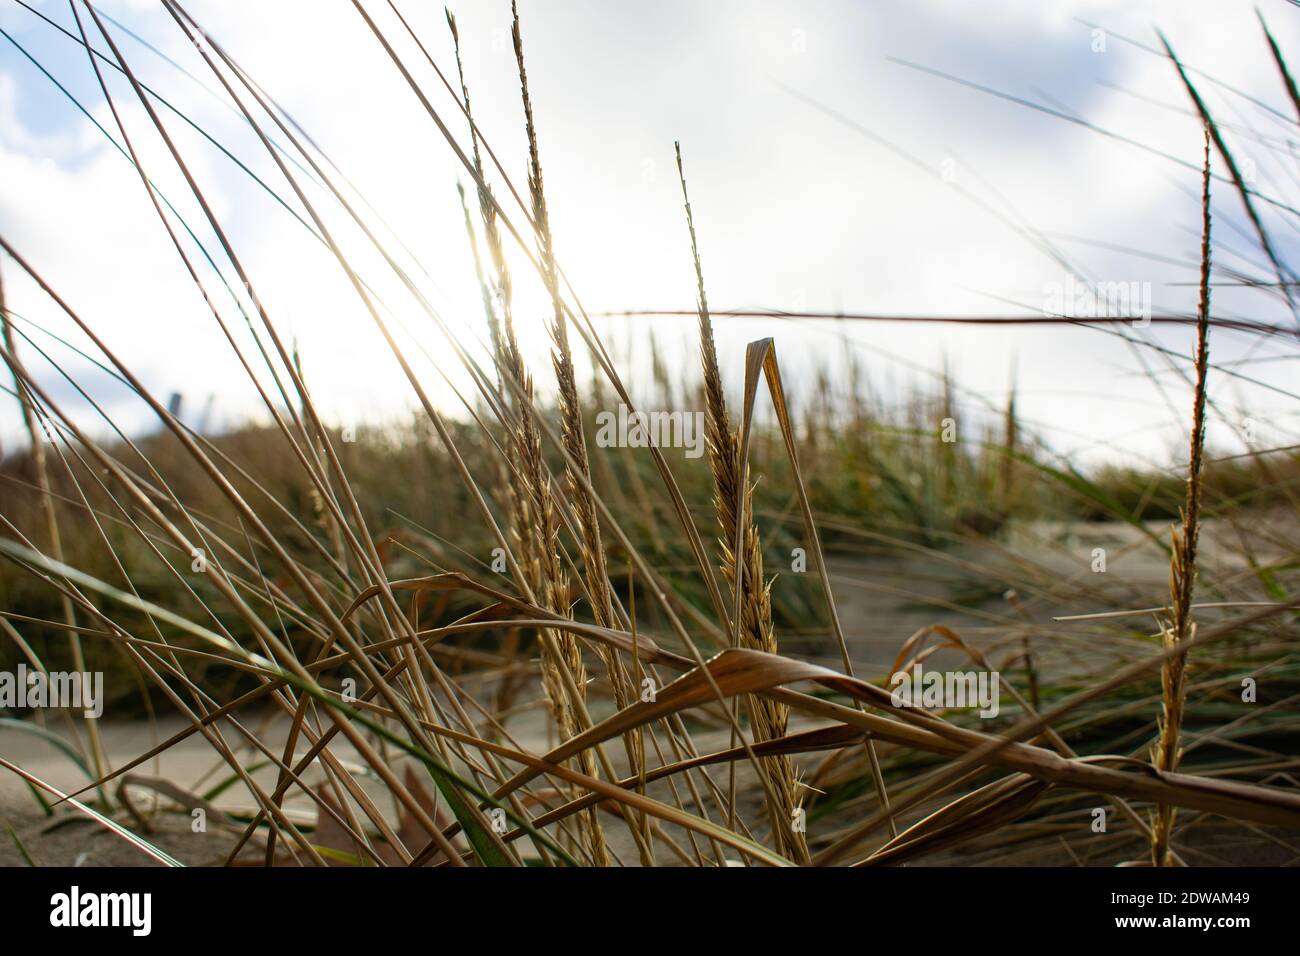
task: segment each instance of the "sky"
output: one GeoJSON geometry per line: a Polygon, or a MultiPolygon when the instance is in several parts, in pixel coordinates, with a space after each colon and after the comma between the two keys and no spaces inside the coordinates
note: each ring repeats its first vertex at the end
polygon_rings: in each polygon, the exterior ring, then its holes
{"type": "MultiPolygon", "coordinates": [[[[1200,233],[1201,128],[1171,62],[1156,53],[1158,26],[1186,65],[1255,189],[1264,225],[1284,259],[1300,263],[1297,145],[1300,129],[1251,4],[1238,2],[1053,2],[670,0],[521,0],[520,13],[556,250],[561,266],[589,313],[693,309],[695,285],[672,144],[681,141],[710,303],[715,308],[904,315],[1033,315],[1076,274],[1102,282],[1139,282],[1156,314],[1194,312],[1200,233]]],[[[67,2],[0,3],[0,232],[154,393],[181,393],[186,420],[224,428],[261,417],[257,395],[185,269],[121,144],[121,135],[83,48],[36,14],[78,33],[67,2]],[[57,80],[103,128],[99,130],[52,81],[57,80]]],[[[304,187],[360,274],[372,286],[423,387],[452,415],[468,384],[446,335],[480,357],[486,330],[456,184],[470,182],[462,165],[350,1],[190,0],[185,8],[298,124],[348,181],[347,195],[408,271],[439,320],[425,313],[322,188],[304,187]]],[[[850,354],[886,402],[926,386],[946,363],[962,387],[969,428],[1004,402],[1013,380],[1025,425],[1072,462],[1173,464],[1185,446],[1191,328],[1112,329],[718,318],[719,351],[734,393],[740,387],[745,343],[772,334],[797,403],[820,367],[844,390],[850,354]]],[[[287,343],[296,343],[318,402],[337,423],[380,423],[409,413],[415,395],[344,274],[298,218],[168,106],[159,114],[287,343]]],[[[132,70],[305,217],[279,169],[159,2],[105,0],[95,6],[132,70]]],[[[1214,330],[1210,447],[1220,453],[1299,442],[1293,338],[1214,330]]],[[[10,261],[0,261],[27,362],[53,398],[95,428],[87,401],[34,351],[39,345],[128,430],[154,427],[139,400],[49,336],[93,352],[83,333],[10,261]]],[[[453,3],[477,124],[521,192],[527,152],[506,0],[453,3]]],[[[182,219],[234,288],[239,282],[197,203],[125,79],[105,68],[107,85],[144,168],[180,217],[170,219],[242,346],[252,341],[182,219]]],[[[1240,277],[1276,282],[1232,184],[1213,183],[1216,278],[1212,314],[1296,327],[1277,293],[1239,285],[1240,277]]],[[[672,367],[694,368],[693,318],[596,318],[627,379],[647,382],[650,333],[672,367]]],[[[385,0],[364,3],[462,147],[469,143],[463,116],[385,0]]],[[[545,298],[522,253],[512,249],[520,330],[541,389],[549,387],[545,298]]],[[[404,1],[396,4],[443,73],[455,77],[451,42],[440,5],[404,1]]],[[[1300,69],[1300,8],[1286,0],[1263,0],[1259,8],[1293,67],[1300,69]]],[[[0,395],[0,441],[7,450],[22,442],[17,403],[0,395]]],[[[79,5],[93,47],[109,48],[79,5]]]]}

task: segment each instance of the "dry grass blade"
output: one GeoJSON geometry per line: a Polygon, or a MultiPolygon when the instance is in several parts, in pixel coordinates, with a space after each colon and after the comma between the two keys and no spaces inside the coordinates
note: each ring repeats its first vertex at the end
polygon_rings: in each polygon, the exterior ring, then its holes
{"type": "Polygon", "coordinates": [[[1256,8],[1256,13],[1268,43],[1270,51],[1296,113],[1296,120],[1300,123],[1300,90],[1286,63],[1280,48],[1266,22],[1261,11],[1256,8]]]}
{"type": "Polygon", "coordinates": [[[1227,166],[1242,203],[1259,239],[1261,247],[1272,265],[1282,293],[1295,316],[1293,288],[1296,278],[1293,272],[1284,264],[1259,215],[1252,200],[1252,193],[1208,108],[1163,33],[1158,33],[1167,55],[1174,64],[1179,76],[1219,154],[1227,166]]]}
{"type": "Polygon", "coordinates": [[[968,841],[981,834],[996,830],[1028,813],[1052,785],[1023,774],[1013,774],[969,793],[916,823],[856,866],[899,865],[912,858],[968,841]]]}

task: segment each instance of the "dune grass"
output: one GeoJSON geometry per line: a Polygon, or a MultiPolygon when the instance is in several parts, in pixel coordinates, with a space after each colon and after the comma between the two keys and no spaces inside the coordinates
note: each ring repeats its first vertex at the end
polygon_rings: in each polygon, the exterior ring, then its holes
{"type": "MultiPolygon", "coordinates": [[[[720,355],[680,146],[684,254],[695,266],[699,370],[668,370],[652,342],[650,387],[623,378],[644,366],[606,344],[566,278],[551,229],[547,194],[518,11],[511,26],[527,150],[520,191],[474,121],[455,19],[447,14],[457,71],[445,75],[422,41],[418,47],[461,111],[442,116],[372,10],[356,1],[358,38],[378,45],[463,166],[465,217],[490,338],[484,350],[456,340],[350,195],[341,173],[178,1],[164,8],[264,148],[283,181],[273,184],[330,254],[412,388],[417,417],[351,431],[324,420],[309,367],[263,300],[156,105],[93,4],[73,5],[81,44],[110,50],[87,58],[146,197],[264,404],[261,422],[215,434],[180,419],[95,332],[94,312],[72,307],[13,237],[0,236],[0,274],[24,273],[82,332],[94,351],[78,353],[128,387],[157,417],[156,434],[89,429],[50,385],[60,375],[79,390],[66,344],[2,305],[3,349],[31,448],[2,462],[0,664],[108,672],[113,709],[178,716],[181,728],[127,762],[111,766],[93,720],[35,713],[20,726],[60,745],[90,779],[71,795],[6,760],[47,815],[66,803],[162,863],[179,861],[142,834],[155,820],[203,808],[229,838],[221,862],[261,865],[890,865],[908,862],[1223,862],[1245,840],[1295,860],[1300,807],[1294,776],[1300,673],[1296,644],[1296,453],[1283,447],[1219,460],[1204,446],[1209,376],[1234,373],[1209,361],[1211,141],[1226,166],[1280,283],[1289,274],[1190,75],[1164,45],[1206,126],[1199,312],[1194,321],[1190,458],[1185,471],[1084,471],[1057,456],[1016,400],[993,407],[946,372],[903,395],[872,395],[850,353],[847,390],[825,368],[794,409],[782,378],[780,338],[753,341],[743,355],[720,355]],[[340,215],[358,227],[476,388],[454,412],[436,405],[390,327],[388,310],[327,225],[340,215]],[[592,441],[598,412],[684,404],[705,414],[707,456],[685,461],[655,447],[600,448],[592,441]],[[993,673],[1003,696],[1000,716],[987,722],[962,709],[899,707],[887,678],[926,663],[993,673]],[[102,69],[122,74],[218,243],[206,250],[143,168],[102,69]],[[858,591],[932,618],[895,636],[892,667],[866,671],[841,604],[858,591]],[[519,344],[507,247],[517,245],[549,295],[550,369],[531,367],[519,344]],[[154,756],[197,738],[211,748],[216,782],[199,793],[142,771],[154,756]],[[1098,573],[1088,535],[1108,534],[1108,560],[1171,566],[1170,590],[1098,573]],[[743,372],[743,392],[727,395],[727,370],[743,372]],[[1089,825],[1099,804],[1114,816],[1102,831],[1089,825]],[[1170,548],[1161,522],[1182,513],[1170,548]],[[1246,702],[1244,679],[1267,688],[1246,702]]],[[[42,853],[12,835],[26,861],[42,853]]]]}

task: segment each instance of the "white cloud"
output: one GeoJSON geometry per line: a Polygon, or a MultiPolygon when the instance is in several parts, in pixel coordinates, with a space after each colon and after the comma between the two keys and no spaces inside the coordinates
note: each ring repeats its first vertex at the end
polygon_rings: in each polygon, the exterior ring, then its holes
{"type": "MultiPolygon", "coordinates": [[[[1281,108],[1286,102],[1247,4],[1006,4],[990,10],[939,0],[923,5],[658,4],[643,8],[581,2],[523,4],[524,28],[551,210],[561,261],[588,308],[691,307],[693,284],[671,144],[682,139],[713,305],[911,313],[1010,311],[983,293],[1036,304],[1061,269],[941,178],[950,158],[959,183],[1005,215],[1030,222],[1098,278],[1151,280],[1158,305],[1189,310],[1195,269],[1158,263],[1081,240],[1184,258],[1195,253],[1197,174],[1066,123],[889,62],[894,54],[1030,99],[1054,98],[1092,121],[1192,162],[1199,161],[1196,126],[1170,65],[1110,37],[1106,54],[1095,55],[1075,14],[1152,43],[1151,22],[1162,23],[1184,59],[1281,108]],[[917,157],[923,170],[791,96],[770,80],[793,87],[917,157]],[[1176,108],[1145,102],[1102,80],[1176,108]]],[[[250,392],[193,292],[127,164],[70,119],[60,130],[33,130],[20,107],[45,82],[16,57],[0,60],[0,172],[25,186],[0,212],[0,225],[166,390],[217,391],[227,412],[253,408],[250,392]]],[[[468,341],[484,333],[454,182],[466,178],[435,128],[350,5],[240,2],[194,3],[192,12],[328,151],[419,260],[412,273],[449,325],[468,341]]],[[[324,250],[230,163],[168,116],[186,155],[286,333],[300,337],[312,381],[331,414],[376,416],[412,404],[411,393],[347,283],[324,250]]],[[[1122,341],[1091,331],[869,325],[851,329],[854,340],[932,366],[948,350],[965,382],[997,402],[1016,358],[1027,413],[1055,428],[1141,451],[1170,415],[1147,380],[1117,374],[1140,367],[1122,341]],[[1121,422],[1116,394],[1129,396],[1121,422]]],[[[457,11],[477,117],[519,188],[524,186],[522,119],[508,38],[508,4],[474,4],[457,11]]],[[[322,202],[331,228],[414,339],[403,338],[424,382],[449,408],[452,400],[419,348],[456,374],[446,343],[332,202],[322,202]]],[[[214,98],[129,40],[121,42],[134,65],[294,204],[290,192],[255,138],[214,98]]],[[[791,361],[842,360],[837,338],[784,323],[723,323],[724,354],[734,366],[746,339],[774,331],[791,361]]],[[[387,9],[371,3],[374,14],[457,136],[465,138],[457,109],[387,9]]],[[[153,9],[113,10],[212,87],[215,83],[169,21],[153,9]]],[[[542,383],[547,382],[544,298],[518,255],[519,316],[542,383]]],[[[152,171],[196,227],[201,220],[136,107],[126,111],[152,171]]],[[[454,70],[441,12],[401,6],[444,71],[454,70]]],[[[1240,98],[1206,81],[1206,98],[1226,122],[1250,120],[1275,136],[1282,132],[1240,98]]],[[[1230,228],[1245,221],[1228,188],[1216,185],[1216,235],[1244,251],[1252,244],[1230,228]]],[[[66,42],[47,48],[57,75],[86,78],[85,56],[66,42]]],[[[1258,294],[1223,291],[1215,307],[1280,317],[1258,294]]],[[[674,323],[665,348],[689,362],[689,323],[674,323]]],[[[1242,341],[1216,334],[1217,355],[1237,357],[1242,341]]],[[[1267,410],[1278,398],[1246,389],[1244,398],[1267,410]]],[[[1189,336],[1176,330],[1158,338],[1183,351],[1189,336]]],[[[1281,382],[1284,365],[1260,366],[1257,374],[1281,382]]],[[[1296,31],[1273,16],[1284,50],[1296,31]]]]}

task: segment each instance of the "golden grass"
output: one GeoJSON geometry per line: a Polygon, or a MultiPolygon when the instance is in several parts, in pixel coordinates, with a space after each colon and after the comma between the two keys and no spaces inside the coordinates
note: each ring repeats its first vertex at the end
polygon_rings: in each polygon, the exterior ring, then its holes
{"type": "MultiPolygon", "coordinates": [[[[1197,336],[1194,364],[1195,378],[1186,496],[1181,528],[1173,531],[1170,576],[1171,601],[1169,622],[1160,630],[1167,650],[1176,651],[1195,634],[1192,618],[1192,601],[1197,567],[1196,562],[1200,520],[1201,474],[1204,449],[1206,396],[1208,373],[1208,323],[1210,303],[1210,138],[1207,130],[1203,179],[1201,260],[1197,336]]],[[[1151,760],[1158,771],[1176,770],[1180,756],[1179,738],[1185,702],[1186,657],[1179,652],[1165,658],[1162,668],[1162,711],[1157,742],[1151,760]]],[[[1159,806],[1153,826],[1152,850],[1154,866],[1167,866],[1174,824],[1173,807],[1159,806]]]]}

